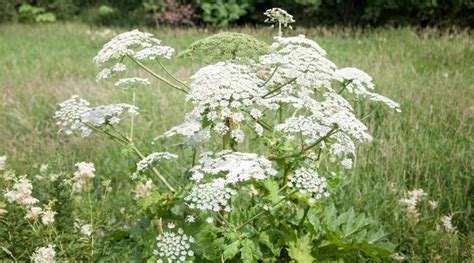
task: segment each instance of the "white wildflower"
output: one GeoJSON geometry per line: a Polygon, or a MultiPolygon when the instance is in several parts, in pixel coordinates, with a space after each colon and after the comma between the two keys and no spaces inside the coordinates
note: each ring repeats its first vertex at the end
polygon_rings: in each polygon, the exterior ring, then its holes
{"type": "Polygon", "coordinates": [[[313,203],[322,198],[323,197],[327,197],[330,195],[327,191],[327,185],[325,177],[319,177],[318,173],[314,170],[305,168],[300,168],[288,176],[288,185],[290,188],[294,188],[298,190],[300,194],[304,195],[308,195],[310,197],[309,202],[313,203]]]}
{"type": "Polygon", "coordinates": [[[406,206],[408,217],[415,222],[418,220],[419,214],[419,213],[417,209],[417,205],[421,199],[422,199],[428,194],[424,192],[423,189],[415,189],[413,190],[406,193],[405,198],[398,200],[401,204],[406,206]]]}
{"type": "Polygon", "coordinates": [[[157,249],[153,251],[154,254],[160,257],[160,260],[166,260],[169,262],[183,262],[187,261],[189,257],[193,257],[194,253],[190,246],[195,242],[194,237],[184,234],[183,229],[179,228],[177,233],[171,232],[165,232],[161,234],[157,237],[157,249]]]}
{"type": "Polygon", "coordinates": [[[177,159],[178,157],[177,155],[166,152],[154,152],[149,155],[136,164],[137,167],[136,172],[132,174],[132,178],[136,178],[137,177],[139,173],[141,173],[147,169],[155,162],[161,160],[166,160],[177,159]]]}
{"type": "Polygon", "coordinates": [[[126,56],[134,57],[137,59],[143,59],[149,56],[161,56],[169,58],[173,52],[170,47],[166,52],[166,46],[161,46],[161,41],[153,37],[153,34],[142,32],[136,29],[131,31],[120,34],[115,37],[103,46],[103,47],[93,59],[93,62],[98,66],[113,60],[118,60],[126,56]]]}
{"type": "Polygon", "coordinates": [[[194,223],[195,221],[195,217],[193,215],[189,215],[185,218],[185,222],[190,223],[194,223]]]}
{"type": "Polygon", "coordinates": [[[82,225],[76,222],[75,223],[75,227],[79,229],[80,233],[86,236],[90,237],[92,234],[92,228],[90,224],[82,224],[82,225]]]}
{"type": "Polygon", "coordinates": [[[2,155],[4,156],[0,156],[0,171],[4,171],[5,170],[7,157],[6,155],[2,155]]]}
{"type": "Polygon", "coordinates": [[[93,163],[80,162],[75,164],[77,170],[74,173],[73,182],[74,180],[73,187],[73,192],[80,192],[87,184],[88,180],[92,179],[96,176],[95,173],[95,168],[93,163]]]}
{"type": "Polygon", "coordinates": [[[45,175],[47,172],[49,165],[50,164],[44,163],[40,165],[40,169],[39,170],[40,174],[45,175]]]}
{"type": "Polygon", "coordinates": [[[453,215],[449,215],[449,216],[446,215],[441,217],[441,221],[443,229],[448,233],[449,233],[455,234],[457,232],[455,227],[452,224],[452,219],[453,215]]]}
{"type": "Polygon", "coordinates": [[[205,223],[212,224],[214,222],[214,218],[212,217],[207,217],[205,221],[207,222],[205,223]]]}
{"type": "Polygon", "coordinates": [[[176,226],[176,224],[172,223],[168,223],[167,227],[170,229],[174,229],[176,226]]]}
{"type": "MultiPolygon", "coordinates": [[[[259,79],[250,66],[237,64],[230,62],[221,62],[216,64],[206,66],[202,68],[191,77],[191,90],[187,97],[194,105],[194,109],[187,115],[187,119],[191,119],[200,124],[194,128],[201,128],[200,122],[205,119],[211,122],[215,125],[214,131],[221,135],[229,131],[238,130],[240,126],[245,120],[252,121],[262,115],[258,107],[269,108],[272,103],[262,98],[267,92],[265,88],[261,87],[263,80],[259,79]]],[[[230,135],[237,141],[243,141],[243,133],[237,131],[230,135]]],[[[194,134],[197,130],[193,130],[190,134],[194,134]]]]}
{"type": "Polygon", "coordinates": [[[89,106],[89,102],[74,95],[69,99],[59,104],[60,108],[55,114],[55,119],[57,119],[57,124],[61,127],[60,131],[63,131],[67,134],[71,134],[76,130],[81,132],[82,137],[86,137],[90,135],[92,129],[88,126],[100,127],[104,125],[115,125],[119,123],[121,114],[125,111],[127,111],[129,115],[134,115],[138,114],[137,107],[127,104],[119,104],[103,105],[91,108],[89,106]]]}
{"type": "Polygon", "coordinates": [[[32,207],[27,210],[27,213],[25,217],[27,219],[35,220],[41,215],[43,211],[41,207],[32,207]]]}
{"type": "Polygon", "coordinates": [[[387,105],[388,107],[400,112],[400,105],[392,100],[388,98],[370,91],[368,90],[374,90],[375,85],[373,83],[373,79],[366,73],[356,68],[344,68],[336,70],[336,78],[343,82],[344,88],[347,91],[354,94],[359,97],[363,97],[376,102],[381,102],[387,105]]]}
{"type": "Polygon", "coordinates": [[[430,200],[429,199],[428,204],[430,208],[431,209],[433,210],[437,208],[438,206],[438,202],[434,200],[430,200]]]}
{"type": "Polygon", "coordinates": [[[49,225],[53,223],[54,223],[55,219],[54,217],[57,213],[56,212],[51,210],[50,208],[45,208],[47,209],[44,209],[41,215],[41,221],[43,225],[49,225]]]}
{"type": "Polygon", "coordinates": [[[225,186],[225,182],[223,179],[219,178],[210,183],[198,185],[192,189],[190,194],[184,198],[188,202],[188,206],[192,209],[209,210],[217,212],[222,210],[229,211],[231,209],[228,203],[232,195],[236,194],[236,191],[225,186]]]}
{"type": "Polygon", "coordinates": [[[227,151],[221,151],[216,153],[208,152],[201,154],[198,164],[191,169],[192,177],[191,179],[195,181],[200,181],[204,176],[204,174],[213,175],[218,175],[223,173],[225,176],[225,184],[232,184],[252,180],[261,180],[276,175],[277,171],[273,169],[270,160],[253,153],[247,153],[227,151]]]}
{"type": "Polygon", "coordinates": [[[31,258],[34,263],[54,263],[55,261],[55,259],[56,253],[54,249],[54,245],[49,245],[46,247],[41,247],[36,249],[31,258]]]}
{"type": "Polygon", "coordinates": [[[152,47],[143,49],[135,53],[134,58],[138,59],[139,60],[153,60],[157,58],[162,57],[167,59],[171,59],[172,56],[175,51],[173,48],[166,46],[157,45],[152,47]]]}
{"type": "Polygon", "coordinates": [[[133,78],[123,78],[116,82],[115,85],[116,86],[128,86],[145,85],[149,85],[151,84],[149,80],[145,78],[131,77],[133,78]]]}
{"type": "Polygon", "coordinates": [[[290,24],[295,22],[292,15],[290,15],[287,11],[280,8],[273,8],[266,10],[263,14],[268,17],[265,21],[265,23],[269,23],[273,24],[277,23],[281,24],[286,27],[290,24]]]}
{"type": "Polygon", "coordinates": [[[14,182],[12,189],[6,191],[4,195],[8,202],[12,203],[16,203],[23,206],[29,207],[39,202],[39,200],[31,196],[33,187],[32,182],[25,177],[27,176],[23,176],[15,180],[15,184],[14,182]]]}
{"type": "Polygon", "coordinates": [[[136,186],[134,190],[135,195],[134,197],[136,200],[147,197],[151,195],[153,190],[155,187],[152,180],[147,180],[144,182],[139,182],[136,186]]]}

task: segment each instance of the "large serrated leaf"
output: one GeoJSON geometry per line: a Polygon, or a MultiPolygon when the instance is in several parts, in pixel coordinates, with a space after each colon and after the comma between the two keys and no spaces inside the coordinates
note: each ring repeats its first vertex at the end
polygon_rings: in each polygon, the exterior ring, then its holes
{"type": "Polygon", "coordinates": [[[314,262],[314,258],[311,254],[312,248],[312,244],[310,235],[306,235],[304,236],[299,238],[294,241],[289,243],[288,253],[291,258],[292,259],[299,263],[310,263],[314,262]]]}

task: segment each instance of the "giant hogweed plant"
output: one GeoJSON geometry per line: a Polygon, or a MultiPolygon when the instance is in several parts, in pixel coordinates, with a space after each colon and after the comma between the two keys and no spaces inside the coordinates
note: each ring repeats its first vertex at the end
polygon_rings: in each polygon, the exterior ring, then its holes
{"type": "Polygon", "coordinates": [[[213,58],[212,64],[205,65],[192,75],[189,82],[179,80],[163,65],[163,60],[172,58],[175,49],[164,45],[151,34],[134,30],[117,35],[101,49],[93,60],[101,70],[97,77],[98,81],[118,79],[114,85],[127,87],[131,92],[131,104],[115,104],[92,107],[87,100],[75,96],[62,103],[55,116],[62,131],[68,134],[79,133],[85,138],[93,132],[104,134],[134,154],[137,162],[129,177],[138,183],[146,181],[149,187],[152,181],[157,185],[138,202],[142,217],[130,231],[130,238],[135,239],[141,259],[160,262],[217,261],[242,262],[307,262],[342,259],[353,260],[368,259],[376,261],[391,255],[394,248],[377,222],[352,210],[338,211],[334,201],[344,176],[354,165],[357,143],[369,143],[372,139],[361,119],[354,112],[352,103],[363,99],[383,104],[396,111],[400,111],[397,103],[375,92],[372,78],[362,71],[354,68],[339,68],[327,58],[325,50],[312,40],[303,36],[283,37],[280,30],[270,47],[250,36],[231,34],[201,40],[184,54],[199,52],[213,58]],[[183,93],[183,97],[192,107],[181,123],[153,139],[135,138],[134,127],[140,108],[135,99],[136,92],[148,92],[139,87],[151,84],[151,80],[127,75],[127,69],[136,66],[142,69],[152,77],[183,93]],[[143,141],[166,145],[173,137],[180,138],[182,147],[188,149],[183,161],[166,175],[160,168],[162,164],[178,158],[177,154],[169,152],[145,152],[138,148],[143,141]],[[125,130],[118,125],[127,115],[130,126],[125,130]],[[245,45],[230,45],[239,36],[245,45]],[[198,47],[208,45],[216,48],[203,50],[198,47]],[[215,61],[219,54],[225,54],[221,61],[215,61]]]}

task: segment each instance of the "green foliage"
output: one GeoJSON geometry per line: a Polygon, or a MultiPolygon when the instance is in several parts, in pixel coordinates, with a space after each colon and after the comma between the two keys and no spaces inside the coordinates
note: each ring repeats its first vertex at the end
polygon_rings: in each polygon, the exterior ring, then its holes
{"type": "Polygon", "coordinates": [[[32,6],[29,4],[24,4],[20,6],[19,11],[19,18],[21,22],[40,22],[47,23],[54,22],[56,21],[56,17],[54,13],[50,12],[46,12],[46,9],[42,7],[36,7],[32,6]]]}
{"type": "Polygon", "coordinates": [[[317,249],[317,258],[339,258],[356,259],[363,255],[368,256],[374,259],[386,257],[390,256],[394,251],[395,246],[387,240],[387,236],[379,224],[375,221],[367,217],[363,214],[356,214],[352,208],[345,212],[338,214],[334,204],[324,207],[323,211],[316,209],[310,209],[308,215],[308,219],[313,228],[316,233],[323,233],[326,239],[319,242],[317,249]]]}
{"type": "Polygon", "coordinates": [[[203,21],[219,27],[225,27],[238,20],[243,16],[247,14],[249,10],[253,9],[253,6],[251,5],[251,1],[247,0],[197,0],[195,3],[198,7],[202,13],[201,17],[203,21]]]}
{"type": "Polygon", "coordinates": [[[13,21],[16,19],[17,15],[16,8],[15,10],[15,5],[14,1],[8,0],[0,0],[0,23],[9,22],[9,21],[13,21]]]}
{"type": "Polygon", "coordinates": [[[230,32],[222,32],[197,41],[193,43],[185,50],[180,53],[179,57],[189,57],[192,59],[199,60],[207,64],[213,63],[222,60],[233,60],[237,59],[245,62],[249,59],[256,59],[261,55],[267,53],[269,50],[269,46],[265,43],[249,35],[240,33],[230,32]]]}

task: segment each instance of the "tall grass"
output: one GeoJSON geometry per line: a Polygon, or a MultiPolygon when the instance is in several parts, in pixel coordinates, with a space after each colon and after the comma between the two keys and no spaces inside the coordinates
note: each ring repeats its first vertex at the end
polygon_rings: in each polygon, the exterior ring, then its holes
{"type": "MultiPolygon", "coordinates": [[[[413,238],[409,228],[396,215],[402,214],[398,201],[406,190],[422,187],[429,195],[429,199],[439,200],[438,214],[455,214],[454,222],[460,233],[463,250],[453,254],[468,258],[474,245],[472,209],[473,140],[474,90],[474,42],[472,36],[464,32],[453,33],[430,30],[417,31],[409,28],[396,29],[382,29],[369,32],[340,29],[303,29],[299,31],[314,39],[328,52],[328,57],[341,67],[355,65],[373,76],[378,92],[401,103],[402,113],[397,115],[382,111],[365,119],[374,137],[374,142],[359,149],[356,169],[350,173],[339,200],[342,206],[353,206],[359,211],[364,211],[381,220],[390,234],[392,241],[411,253],[412,259],[425,259],[430,252],[425,247],[407,246],[413,238]]],[[[120,191],[130,191],[129,168],[137,161],[130,158],[115,145],[100,137],[93,137],[86,140],[60,136],[52,118],[58,102],[65,100],[73,94],[79,94],[94,103],[117,102],[130,102],[130,95],[109,85],[99,85],[95,83],[96,70],[90,61],[106,40],[91,40],[86,31],[90,28],[79,24],[56,24],[52,25],[5,25],[0,27],[0,85],[1,89],[0,128],[0,153],[9,156],[9,166],[23,173],[32,173],[36,165],[45,162],[71,169],[76,161],[93,161],[98,169],[98,174],[112,179],[117,198],[115,206],[125,207],[131,201],[123,198],[120,191]]],[[[138,104],[142,110],[136,135],[148,149],[164,147],[150,144],[148,140],[180,122],[186,110],[182,95],[161,84],[155,84],[138,93],[138,104]]],[[[205,30],[176,30],[164,29],[154,32],[165,44],[183,50],[189,43],[212,33],[205,30]]],[[[171,67],[181,78],[186,79],[198,68],[198,62],[179,61],[171,67]]],[[[268,29],[245,28],[240,30],[269,42],[272,34],[268,29]]],[[[373,106],[361,105],[357,107],[361,116],[370,112],[373,106]]]]}

